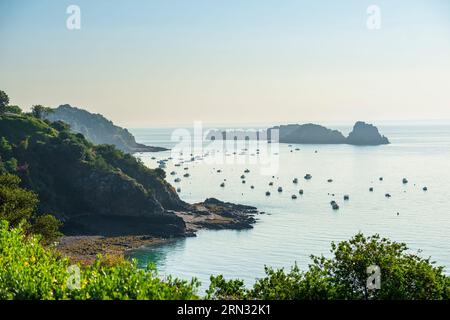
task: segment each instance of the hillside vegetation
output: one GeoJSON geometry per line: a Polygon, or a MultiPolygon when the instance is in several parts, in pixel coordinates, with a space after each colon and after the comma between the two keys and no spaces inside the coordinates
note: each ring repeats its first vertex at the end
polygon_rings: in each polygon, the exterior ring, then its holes
{"type": "Polygon", "coordinates": [[[134,136],[126,129],[118,126],[100,114],[94,114],[82,109],[76,108],[69,105],[62,105],[57,108],[53,109],[49,113],[45,115],[45,118],[51,121],[62,121],[70,125],[71,130],[76,133],[81,133],[89,141],[95,144],[106,144],[113,145],[118,149],[126,153],[141,152],[152,152],[168,150],[164,148],[148,146],[137,143],[134,136]]]}
{"type": "Polygon", "coordinates": [[[119,235],[148,234],[160,236],[177,236],[185,234],[185,225],[183,220],[167,210],[184,208],[186,204],[180,200],[175,190],[165,180],[165,172],[159,169],[152,170],[143,165],[138,159],[117,149],[110,145],[95,145],[87,141],[82,134],[73,134],[68,125],[60,121],[54,122],[38,119],[47,110],[38,108],[39,114],[28,114],[4,112],[0,114],[0,173],[13,173],[21,178],[21,186],[34,191],[40,199],[37,209],[38,214],[51,213],[64,223],[62,230],[65,234],[119,235]]]}

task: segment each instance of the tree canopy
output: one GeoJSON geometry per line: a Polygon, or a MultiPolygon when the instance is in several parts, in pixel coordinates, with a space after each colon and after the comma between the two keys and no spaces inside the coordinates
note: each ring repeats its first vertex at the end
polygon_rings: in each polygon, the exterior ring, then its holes
{"type": "Polygon", "coordinates": [[[8,105],[9,105],[9,98],[8,96],[4,91],[0,90],[0,108],[4,107],[8,105]]]}
{"type": "Polygon", "coordinates": [[[31,114],[35,117],[39,119],[44,119],[45,116],[53,112],[53,109],[40,105],[34,105],[32,108],[31,114]]]}
{"type": "Polygon", "coordinates": [[[36,215],[36,209],[39,201],[37,195],[33,192],[20,187],[20,178],[11,174],[0,174],[0,219],[8,222],[9,226],[14,228],[21,226],[25,232],[39,234],[43,237],[43,241],[47,243],[56,239],[60,234],[58,230],[61,223],[53,215],[36,215]]]}
{"type": "Polygon", "coordinates": [[[443,267],[435,266],[431,260],[410,252],[406,244],[391,241],[378,235],[366,237],[360,233],[349,240],[331,244],[332,258],[312,256],[312,262],[307,271],[303,272],[295,265],[288,273],[283,269],[274,269],[266,267],[266,277],[257,280],[253,287],[248,290],[242,280],[226,280],[220,275],[211,277],[211,282],[208,292],[208,299],[305,299],[309,300],[320,299],[359,300],[380,299],[385,300],[402,299],[407,300],[430,299],[450,299],[450,278],[445,275],[443,267]],[[378,289],[370,289],[367,284],[370,274],[367,268],[375,265],[380,270],[380,285],[378,289]]]}

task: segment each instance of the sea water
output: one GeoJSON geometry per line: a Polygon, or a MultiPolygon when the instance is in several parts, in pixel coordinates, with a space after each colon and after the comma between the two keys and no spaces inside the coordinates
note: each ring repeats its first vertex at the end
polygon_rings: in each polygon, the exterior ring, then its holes
{"type": "MultiPolygon", "coordinates": [[[[376,233],[394,240],[407,243],[412,252],[421,249],[420,256],[431,257],[437,264],[445,266],[447,274],[450,269],[450,125],[443,123],[402,123],[379,126],[380,131],[391,140],[389,145],[367,147],[344,145],[297,145],[279,144],[279,170],[274,176],[261,174],[260,164],[249,164],[250,154],[237,152],[233,157],[245,157],[246,163],[208,164],[201,160],[183,163],[180,167],[175,167],[176,159],[167,162],[167,179],[174,187],[182,189],[179,194],[184,201],[194,203],[213,197],[226,201],[254,206],[264,213],[256,216],[257,221],[253,229],[240,231],[228,230],[202,230],[197,233],[197,237],[175,240],[165,244],[139,249],[131,254],[142,267],[153,261],[161,275],[172,275],[185,279],[198,278],[202,283],[202,290],[208,286],[210,274],[222,274],[226,277],[239,278],[251,284],[258,278],[264,276],[264,266],[289,268],[296,263],[302,270],[307,268],[312,254],[330,256],[330,242],[348,239],[360,231],[369,236],[376,233]],[[339,210],[333,210],[329,204],[334,199],[340,206],[339,210]],[[313,175],[311,180],[304,180],[305,173],[313,175]],[[241,183],[241,174],[245,174],[246,184],[241,183]],[[170,176],[170,171],[177,171],[177,176],[170,176]],[[276,192],[279,186],[283,187],[283,193],[276,192]],[[344,202],[343,195],[349,195],[349,200],[344,202]],[[408,184],[402,184],[402,178],[407,178],[408,184]],[[173,182],[176,177],[181,179],[180,183],[173,182]],[[187,178],[182,177],[185,172],[191,175],[187,178]],[[298,178],[298,184],[293,183],[293,178],[298,178]],[[225,187],[219,187],[225,178],[225,187]],[[298,193],[300,189],[304,190],[303,196],[298,193]],[[264,194],[270,190],[270,197],[264,194]],[[386,192],[390,194],[390,198],[385,197],[386,192]],[[294,193],[298,199],[291,198],[294,193]]],[[[138,129],[130,130],[141,143],[172,148],[176,144],[171,140],[172,128],[157,129],[138,129]]],[[[137,154],[147,166],[154,168],[158,166],[158,160],[170,158],[171,152],[137,154]]],[[[352,126],[344,125],[334,127],[348,133],[352,126]]]]}

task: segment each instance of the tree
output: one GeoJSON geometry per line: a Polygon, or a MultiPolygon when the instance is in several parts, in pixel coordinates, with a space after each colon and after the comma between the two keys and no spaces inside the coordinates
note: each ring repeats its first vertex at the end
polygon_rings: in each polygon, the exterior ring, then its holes
{"type": "Polygon", "coordinates": [[[350,240],[332,244],[331,252],[335,257],[328,259],[323,257],[313,257],[314,266],[310,273],[316,274],[329,281],[333,290],[333,295],[338,299],[441,299],[449,297],[448,279],[443,272],[443,267],[436,267],[430,258],[423,258],[414,253],[410,253],[406,244],[395,242],[377,235],[365,238],[363,234],[359,233],[350,240]],[[367,267],[376,266],[381,272],[380,290],[369,290],[367,285],[368,273],[367,267]]]}
{"type": "Polygon", "coordinates": [[[7,94],[3,91],[0,90],[0,108],[9,105],[9,98],[7,94]]]}
{"type": "Polygon", "coordinates": [[[17,171],[18,163],[17,159],[13,157],[8,160],[4,162],[4,166],[7,172],[12,173],[16,172],[17,171]]]}
{"type": "Polygon", "coordinates": [[[34,192],[20,188],[20,178],[11,174],[2,174],[0,177],[0,220],[5,220],[11,228],[21,226],[27,234],[40,234],[44,244],[50,243],[60,236],[59,229],[62,223],[52,215],[45,215],[37,216],[35,212],[39,201],[37,196],[34,192]]]}
{"type": "Polygon", "coordinates": [[[0,114],[9,113],[17,114],[21,114],[22,112],[21,108],[19,106],[13,105],[9,105],[9,98],[7,94],[3,91],[0,90],[0,114]]]}
{"type": "Polygon", "coordinates": [[[8,140],[4,137],[1,137],[0,140],[0,154],[3,158],[4,159],[9,159],[12,155],[12,147],[8,140]]]}
{"type": "Polygon", "coordinates": [[[391,300],[395,299],[414,300],[426,299],[430,300],[450,298],[450,278],[443,273],[444,268],[436,266],[427,258],[423,258],[409,251],[405,244],[391,241],[378,235],[367,237],[360,233],[351,239],[337,244],[332,243],[331,250],[332,258],[311,256],[313,261],[306,272],[301,272],[296,265],[288,273],[281,269],[276,270],[266,267],[266,277],[258,280],[251,289],[246,289],[243,283],[233,280],[225,281],[222,276],[212,277],[210,287],[208,291],[209,298],[265,299],[269,300],[280,299],[320,299],[359,300],[376,299],[391,300]],[[367,268],[374,265],[380,272],[380,289],[369,289],[367,283],[370,275],[367,268]]]}
{"type": "Polygon", "coordinates": [[[0,176],[0,220],[4,220],[8,221],[11,227],[17,227],[20,223],[29,221],[32,216],[33,215],[38,203],[38,197],[32,192],[19,187],[20,182],[20,178],[11,174],[4,174],[0,176]]]}
{"type": "Polygon", "coordinates": [[[6,113],[17,114],[21,114],[22,112],[21,108],[19,106],[13,105],[9,105],[4,107],[4,112],[6,113]]]}
{"type": "Polygon", "coordinates": [[[43,119],[49,114],[54,112],[53,109],[40,105],[34,105],[32,108],[31,114],[35,117],[39,119],[43,119]]]}
{"type": "Polygon", "coordinates": [[[62,235],[59,231],[60,226],[61,228],[62,223],[52,215],[45,215],[39,216],[33,219],[33,223],[31,227],[31,233],[41,235],[45,244],[48,244],[58,239],[62,235]]]}

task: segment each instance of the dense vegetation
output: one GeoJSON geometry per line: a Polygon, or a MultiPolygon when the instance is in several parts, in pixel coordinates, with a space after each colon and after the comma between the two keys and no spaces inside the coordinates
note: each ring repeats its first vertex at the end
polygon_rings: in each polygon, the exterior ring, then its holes
{"type": "Polygon", "coordinates": [[[67,234],[121,235],[128,234],[148,234],[168,236],[184,235],[185,227],[183,220],[166,210],[182,208],[185,204],[179,198],[176,192],[164,179],[164,171],[149,169],[136,158],[117,149],[113,146],[104,145],[96,146],[86,140],[82,134],[73,134],[66,123],[59,121],[53,122],[41,119],[53,111],[40,105],[33,106],[31,114],[9,112],[7,94],[2,94],[0,118],[0,173],[11,173],[21,178],[21,186],[35,192],[40,200],[36,207],[37,214],[51,213],[64,223],[62,231],[67,234]]]}
{"type": "Polygon", "coordinates": [[[266,267],[266,277],[258,280],[251,289],[247,289],[243,281],[234,279],[226,280],[221,276],[212,276],[208,295],[210,299],[344,299],[358,300],[363,299],[402,299],[406,300],[427,299],[450,299],[450,278],[443,273],[443,267],[434,266],[430,259],[424,259],[413,253],[409,253],[406,244],[394,242],[376,235],[366,238],[362,234],[358,234],[348,241],[344,241],[337,244],[333,243],[331,248],[332,258],[312,256],[312,262],[306,272],[301,272],[296,265],[288,273],[281,269],[276,270],[266,267]],[[375,265],[379,267],[381,276],[380,289],[369,290],[367,286],[368,273],[367,268],[375,265]]]}
{"type": "Polygon", "coordinates": [[[103,116],[99,114],[93,114],[85,110],[73,107],[69,105],[62,105],[57,108],[52,110],[43,117],[51,121],[63,121],[71,126],[72,131],[83,134],[87,140],[95,144],[106,144],[113,145],[120,150],[126,153],[145,151],[161,151],[167,149],[156,147],[151,147],[140,144],[135,141],[135,138],[127,129],[114,125],[114,123],[103,116]]]}
{"type": "Polygon", "coordinates": [[[49,243],[55,240],[61,235],[59,231],[60,223],[55,217],[49,214],[41,215],[36,214],[36,209],[38,202],[38,197],[31,191],[19,187],[20,178],[11,174],[0,174],[0,220],[7,221],[9,226],[14,227],[20,226],[27,234],[40,234],[44,243],[49,243]]]}
{"type": "Polygon", "coordinates": [[[41,247],[38,237],[26,236],[20,228],[9,229],[7,222],[0,222],[0,299],[197,299],[195,292],[198,284],[195,280],[189,282],[168,278],[163,280],[158,277],[154,269],[150,267],[146,270],[138,269],[134,262],[121,261],[112,266],[107,264],[100,258],[92,265],[78,269],[80,274],[76,274],[77,268],[71,268],[68,259],[57,254],[50,248],[41,247]]]}

